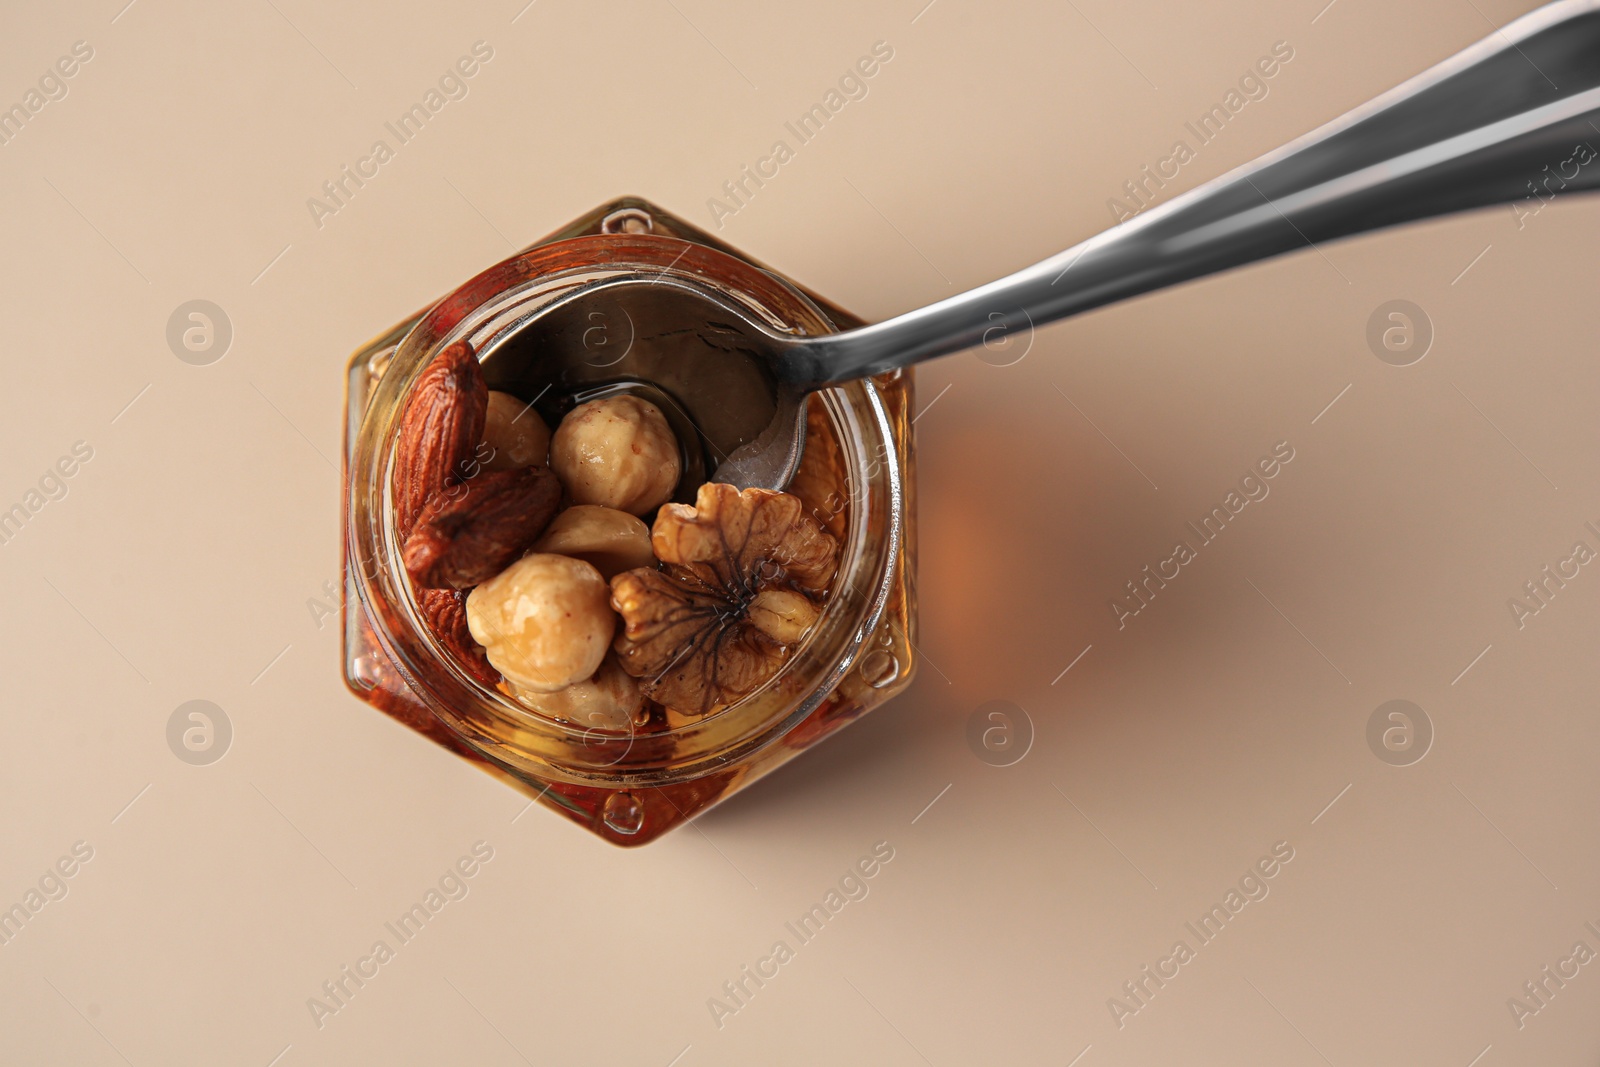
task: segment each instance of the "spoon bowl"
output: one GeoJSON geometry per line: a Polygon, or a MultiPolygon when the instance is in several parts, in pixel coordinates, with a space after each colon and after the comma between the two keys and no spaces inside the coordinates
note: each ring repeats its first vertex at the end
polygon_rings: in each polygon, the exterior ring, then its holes
{"type": "Polygon", "coordinates": [[[482,349],[482,367],[490,388],[524,396],[549,426],[555,426],[575,405],[622,393],[646,400],[662,411],[681,446],[682,474],[672,499],[690,504],[701,484],[727,467],[730,457],[771,456],[768,443],[776,435],[788,442],[778,453],[784,468],[760,473],[773,488],[786,485],[798,462],[804,434],[803,395],[785,387],[772,376],[782,339],[734,304],[687,279],[665,276],[653,280],[609,279],[584,285],[545,305],[498,334],[482,349]]]}

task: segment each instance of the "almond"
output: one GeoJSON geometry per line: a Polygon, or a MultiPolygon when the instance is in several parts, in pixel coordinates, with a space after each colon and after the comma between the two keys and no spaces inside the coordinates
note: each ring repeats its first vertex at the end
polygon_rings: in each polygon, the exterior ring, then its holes
{"type": "Polygon", "coordinates": [[[417,591],[417,603],[429,627],[440,642],[455,659],[477,679],[492,688],[498,686],[502,677],[488,661],[484,648],[475,641],[468,625],[465,606],[465,594],[457,590],[423,588],[417,591]]]}
{"type": "Polygon", "coordinates": [[[465,589],[496,576],[531,547],[556,513],[561,495],[560,483],[549,469],[541,466],[496,472],[483,472],[468,481],[442,489],[429,498],[405,544],[402,557],[406,568],[417,587],[465,589]]]}
{"type": "Polygon", "coordinates": [[[396,524],[402,538],[407,538],[430,497],[463,479],[484,432],[489,392],[471,344],[460,340],[444,348],[422,372],[411,390],[398,432],[394,488],[396,524]]]}

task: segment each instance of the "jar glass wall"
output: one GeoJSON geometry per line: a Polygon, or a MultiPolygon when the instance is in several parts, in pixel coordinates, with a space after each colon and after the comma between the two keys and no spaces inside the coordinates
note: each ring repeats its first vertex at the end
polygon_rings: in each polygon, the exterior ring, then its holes
{"type": "MultiPolygon", "coordinates": [[[[632,198],[611,203],[470,280],[427,311],[389,330],[356,353],[347,368],[344,637],[346,683],[362,699],[618,845],[643,844],[759,777],[906,687],[913,671],[913,475],[910,425],[911,375],[899,372],[822,391],[808,400],[806,458],[788,490],[841,545],[840,564],[821,616],[773,677],[751,694],[701,718],[666,714],[621,730],[589,728],[534,713],[460,666],[423,622],[403,566],[390,496],[396,433],[411,384],[442,347],[458,340],[471,341],[491,385],[555,413],[562,398],[630,379],[656,383],[687,411],[740,411],[737,365],[723,376],[674,356],[678,344],[736,345],[703,297],[728,303],[772,329],[814,335],[858,325],[860,321],[650,204],[632,198]],[[625,303],[592,305],[567,331],[568,341],[583,345],[583,358],[563,364],[546,358],[548,318],[529,327],[528,318],[618,278],[650,281],[625,303]]],[[[721,431],[745,440],[749,430],[732,424],[721,431]]]]}

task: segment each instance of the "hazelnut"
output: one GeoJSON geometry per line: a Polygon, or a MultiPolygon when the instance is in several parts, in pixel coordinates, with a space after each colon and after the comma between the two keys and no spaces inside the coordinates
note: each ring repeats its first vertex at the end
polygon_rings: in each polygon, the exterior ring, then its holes
{"type": "Polygon", "coordinates": [[[594,675],[605,655],[617,620],[609,605],[610,588],[593,565],[561,555],[534,553],[523,557],[491,579],[477,586],[467,597],[467,620],[473,639],[483,646],[488,660],[515,688],[549,694],[594,675]]]}
{"type": "Polygon", "coordinates": [[[794,645],[808,632],[821,613],[810,599],[792,590],[769,588],[758,592],[747,608],[747,617],[750,623],[782,645],[794,645]]]}
{"type": "Polygon", "coordinates": [[[550,463],[575,503],[601,505],[640,516],[669,500],[680,476],[681,464],[677,441],[661,411],[652,404],[627,394],[589,401],[573,409],[560,423],[551,441],[550,463]]]}
{"type": "Polygon", "coordinates": [[[510,470],[544,463],[548,453],[551,435],[549,429],[531,405],[510,393],[491,391],[489,395],[483,441],[493,450],[482,466],[489,471],[510,470]]]}
{"type": "Polygon", "coordinates": [[[582,727],[612,731],[629,731],[643,704],[643,697],[639,682],[622,669],[614,654],[608,654],[593,677],[572,684],[554,693],[528,691],[512,685],[513,695],[522,705],[545,716],[564,720],[582,727]]]}
{"type": "Polygon", "coordinates": [[[606,580],[625,570],[654,566],[649,529],[639,517],[612,508],[594,505],[577,505],[564,510],[553,520],[533,547],[536,552],[560,554],[583,560],[596,567],[606,580]]]}

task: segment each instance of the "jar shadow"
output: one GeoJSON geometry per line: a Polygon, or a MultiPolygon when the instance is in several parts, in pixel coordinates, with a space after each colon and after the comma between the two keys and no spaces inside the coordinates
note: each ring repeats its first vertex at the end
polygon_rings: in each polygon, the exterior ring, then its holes
{"type": "MultiPolygon", "coordinates": [[[[959,368],[935,431],[925,427],[918,441],[917,677],[910,689],[837,736],[704,815],[706,826],[732,831],[787,818],[791,826],[805,825],[799,813],[826,809],[846,815],[829,797],[847,795],[870,807],[888,807],[875,783],[887,773],[910,784],[896,769],[927,767],[933,791],[965,770],[986,771],[969,747],[967,719],[990,701],[1011,701],[1026,709],[1044,743],[1033,759],[1072,741],[1061,732],[1098,731],[1092,720],[1102,714],[1086,690],[1063,681],[1064,670],[1090,645],[1108,645],[1118,634],[1107,596],[1117,591],[1115,576],[1138,573],[1133,561],[1151,534],[1170,524],[1160,499],[1049,387],[1005,392],[1006,416],[994,418],[993,387],[976,378],[987,368],[959,368]],[[963,403],[978,413],[964,418],[963,403]]],[[[1203,640],[1208,622],[1195,617],[1190,638],[1203,640]]]]}

